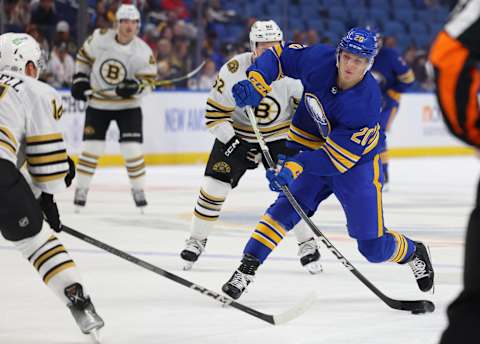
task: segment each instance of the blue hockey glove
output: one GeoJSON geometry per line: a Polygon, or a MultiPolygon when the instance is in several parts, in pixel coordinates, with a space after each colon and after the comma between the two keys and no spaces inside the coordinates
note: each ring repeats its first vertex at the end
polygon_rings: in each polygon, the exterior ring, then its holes
{"type": "Polygon", "coordinates": [[[302,173],[303,167],[299,164],[297,162],[286,160],[284,155],[278,155],[277,169],[276,170],[269,168],[266,173],[266,176],[269,181],[269,187],[271,191],[277,192],[281,192],[283,186],[287,186],[302,173]]]}
{"type": "Polygon", "coordinates": [[[236,105],[239,107],[243,107],[249,105],[254,107],[258,106],[260,102],[263,97],[260,93],[258,93],[250,81],[246,80],[242,80],[234,85],[232,89],[232,93],[235,100],[236,105]]]}
{"type": "Polygon", "coordinates": [[[243,80],[235,84],[232,89],[232,93],[234,97],[237,107],[243,107],[249,105],[255,107],[257,107],[262,99],[271,91],[271,87],[267,84],[263,77],[260,73],[254,71],[248,72],[248,80],[243,80]]]}

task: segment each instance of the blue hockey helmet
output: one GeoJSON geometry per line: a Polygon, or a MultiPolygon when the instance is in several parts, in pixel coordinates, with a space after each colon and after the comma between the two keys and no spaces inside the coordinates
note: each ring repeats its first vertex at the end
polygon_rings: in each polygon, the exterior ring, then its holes
{"type": "Polygon", "coordinates": [[[337,48],[337,52],[344,51],[366,58],[371,62],[378,52],[378,44],[377,39],[375,33],[370,31],[365,28],[360,28],[356,27],[358,28],[353,28],[343,37],[339,43],[337,48]]]}

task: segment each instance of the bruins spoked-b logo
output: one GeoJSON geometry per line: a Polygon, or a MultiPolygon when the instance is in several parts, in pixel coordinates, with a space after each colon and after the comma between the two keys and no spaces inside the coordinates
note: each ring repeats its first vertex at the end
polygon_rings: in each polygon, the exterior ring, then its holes
{"type": "Polygon", "coordinates": [[[100,67],[100,74],[102,78],[107,84],[112,85],[116,85],[123,81],[126,77],[127,71],[123,63],[118,60],[114,59],[108,59],[102,63],[100,67]]]}
{"type": "Polygon", "coordinates": [[[215,163],[212,168],[214,172],[221,173],[227,174],[231,172],[231,168],[229,164],[223,161],[222,161],[215,163]]]}
{"type": "Polygon", "coordinates": [[[258,106],[254,109],[255,117],[257,118],[257,122],[261,125],[268,125],[274,122],[279,116],[281,112],[281,107],[278,101],[274,98],[268,95],[263,98],[258,106]]]}

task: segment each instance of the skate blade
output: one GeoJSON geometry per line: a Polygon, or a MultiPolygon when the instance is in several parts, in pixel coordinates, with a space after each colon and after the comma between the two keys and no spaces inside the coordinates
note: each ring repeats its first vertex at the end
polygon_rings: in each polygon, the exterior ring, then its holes
{"type": "Polygon", "coordinates": [[[98,329],[93,329],[89,334],[89,335],[91,339],[94,344],[101,344],[100,337],[100,333],[98,329]]]}
{"type": "Polygon", "coordinates": [[[74,213],[79,214],[81,212],[81,208],[83,207],[79,206],[75,206],[74,209],[74,213]]]}

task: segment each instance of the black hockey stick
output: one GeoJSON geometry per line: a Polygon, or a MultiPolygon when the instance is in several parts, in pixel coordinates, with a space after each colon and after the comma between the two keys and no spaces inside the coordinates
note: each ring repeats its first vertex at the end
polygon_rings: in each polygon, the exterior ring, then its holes
{"type": "Polygon", "coordinates": [[[259,319],[274,325],[285,323],[303,314],[306,310],[313,302],[315,298],[314,294],[309,294],[302,302],[294,306],[281,314],[275,315],[266,314],[244,305],[218,293],[189,281],[181,277],[133,256],[125,252],[115,248],[107,244],[75,230],[70,227],[63,225],[63,231],[79,239],[128,261],[132,263],[169,279],[184,286],[216,300],[226,306],[230,306],[259,319]]]}
{"type": "MultiPolygon", "coordinates": [[[[206,62],[207,61],[202,61],[196,68],[185,75],[176,78],[161,80],[155,80],[151,82],[151,85],[157,87],[161,87],[168,86],[172,85],[181,81],[187,80],[191,78],[197,74],[202,69],[206,62]]],[[[93,89],[85,91],[84,95],[88,97],[93,95],[94,94],[111,91],[115,90],[115,87],[109,87],[111,88],[99,89],[93,90],[93,89]]]]}
{"type": "MultiPolygon", "coordinates": [[[[345,267],[386,304],[393,309],[409,311],[415,314],[429,312],[433,312],[435,308],[433,302],[426,300],[419,300],[407,301],[392,299],[384,294],[354,267],[346,257],[342,255],[322,232],[318,228],[311,220],[303,210],[292,194],[287,186],[283,186],[282,190],[285,195],[295,210],[330,251],[345,267]]],[[[251,107],[246,107],[246,111],[263,154],[268,164],[271,168],[275,168],[275,164],[270,154],[269,149],[263,137],[258,128],[255,116],[251,107]]]]}

